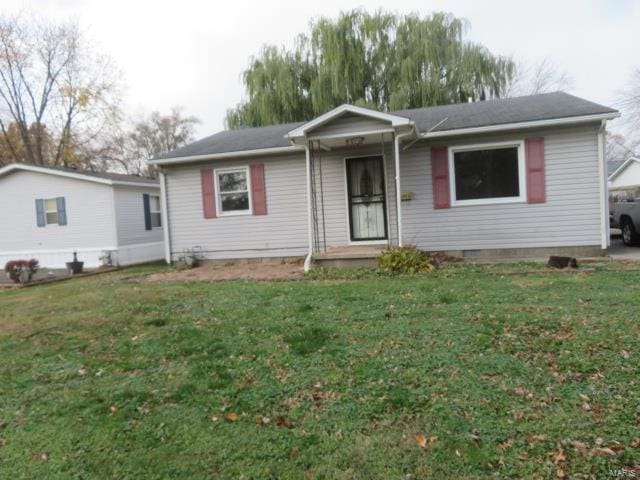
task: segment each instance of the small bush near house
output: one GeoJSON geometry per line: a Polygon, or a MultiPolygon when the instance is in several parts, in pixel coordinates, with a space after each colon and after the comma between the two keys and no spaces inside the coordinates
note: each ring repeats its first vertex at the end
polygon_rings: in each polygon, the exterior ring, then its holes
{"type": "Polygon", "coordinates": [[[383,271],[389,273],[417,273],[433,271],[435,267],[430,256],[426,253],[413,246],[403,246],[401,247],[393,247],[385,250],[378,259],[379,268],[383,271]]]}
{"type": "Polygon", "coordinates": [[[39,262],[35,259],[31,259],[29,260],[14,260],[10,261],[5,264],[5,271],[8,277],[15,283],[29,283],[39,268],[39,262]]]}

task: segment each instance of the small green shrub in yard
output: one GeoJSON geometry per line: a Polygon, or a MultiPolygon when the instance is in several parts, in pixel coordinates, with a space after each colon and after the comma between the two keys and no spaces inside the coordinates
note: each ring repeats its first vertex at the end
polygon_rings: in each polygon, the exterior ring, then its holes
{"type": "Polygon", "coordinates": [[[383,271],[389,273],[416,273],[427,272],[435,270],[431,257],[426,253],[412,246],[403,246],[401,247],[393,247],[385,250],[378,259],[379,268],[383,271]]]}

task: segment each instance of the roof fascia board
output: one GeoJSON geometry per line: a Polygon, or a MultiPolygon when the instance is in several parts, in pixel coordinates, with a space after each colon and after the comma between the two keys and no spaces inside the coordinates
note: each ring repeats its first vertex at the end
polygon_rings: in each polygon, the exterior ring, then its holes
{"type": "Polygon", "coordinates": [[[301,152],[305,151],[303,147],[293,146],[286,146],[282,147],[276,147],[260,149],[247,150],[227,152],[212,154],[208,154],[150,160],[147,162],[152,165],[169,165],[173,164],[194,162],[212,160],[226,159],[241,158],[259,155],[268,155],[272,154],[301,152]]]}
{"type": "Polygon", "coordinates": [[[592,122],[606,120],[616,118],[620,116],[619,112],[615,113],[611,113],[550,119],[546,120],[522,122],[507,124],[485,126],[432,132],[425,132],[420,135],[421,139],[426,139],[455,136],[482,133],[496,132],[521,129],[574,124],[592,122]]]}
{"type": "Polygon", "coordinates": [[[390,122],[393,127],[405,125],[409,125],[413,122],[408,118],[347,104],[344,104],[330,111],[325,113],[289,132],[285,137],[290,139],[304,137],[308,131],[323,125],[335,118],[340,116],[346,113],[350,113],[380,120],[390,122]]]}
{"type": "Polygon", "coordinates": [[[626,169],[628,165],[632,163],[632,162],[636,162],[640,163],[640,159],[639,159],[635,157],[630,157],[611,174],[608,178],[609,181],[612,181],[614,179],[626,169]]]}
{"type": "Polygon", "coordinates": [[[151,183],[122,181],[114,180],[84,175],[80,173],[69,172],[31,165],[21,164],[10,164],[0,169],[0,176],[2,176],[13,171],[26,171],[45,174],[86,181],[107,185],[145,186],[153,188],[159,188],[159,185],[151,183]]]}

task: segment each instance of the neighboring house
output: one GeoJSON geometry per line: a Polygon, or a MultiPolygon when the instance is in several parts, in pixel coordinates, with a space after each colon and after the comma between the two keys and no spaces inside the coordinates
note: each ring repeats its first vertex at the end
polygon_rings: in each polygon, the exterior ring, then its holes
{"type": "Polygon", "coordinates": [[[108,173],[99,173],[53,167],[44,167],[21,164],[11,164],[0,169],[0,203],[3,207],[0,216],[0,269],[7,260],[37,258],[43,267],[62,268],[73,259],[73,251],[77,252],[79,260],[84,261],[87,268],[102,265],[101,257],[109,253],[114,264],[125,265],[164,258],[162,218],[160,204],[160,188],[157,180],[137,176],[108,173]]]}
{"type": "Polygon", "coordinates": [[[635,157],[631,157],[625,161],[620,163],[614,171],[609,175],[608,180],[609,189],[611,194],[615,199],[628,198],[635,198],[640,197],[640,159],[635,157]]]}
{"type": "Polygon", "coordinates": [[[161,169],[160,179],[166,204],[166,261],[174,261],[196,246],[207,259],[306,256],[306,268],[314,257],[320,258],[337,251],[354,251],[362,245],[414,245],[427,251],[442,251],[469,257],[486,255],[527,256],[566,251],[581,255],[601,254],[609,242],[606,172],[603,137],[606,121],[619,116],[618,111],[561,92],[533,96],[458,104],[385,113],[345,104],[308,122],[220,132],[150,161],[161,169]]]}

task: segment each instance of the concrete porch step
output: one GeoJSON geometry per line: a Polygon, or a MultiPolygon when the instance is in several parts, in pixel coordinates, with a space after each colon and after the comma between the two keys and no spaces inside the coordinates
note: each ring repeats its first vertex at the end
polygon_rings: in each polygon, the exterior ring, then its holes
{"type": "Polygon", "coordinates": [[[330,247],[324,252],[320,252],[313,255],[313,261],[314,265],[322,267],[345,268],[358,268],[367,267],[369,268],[377,266],[377,258],[387,246],[385,245],[352,245],[348,246],[330,247]]]}

